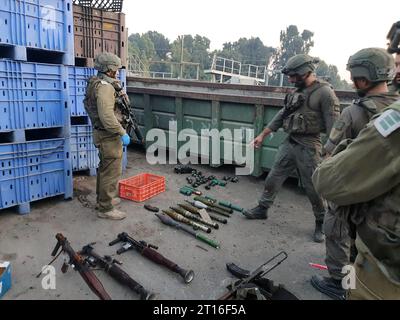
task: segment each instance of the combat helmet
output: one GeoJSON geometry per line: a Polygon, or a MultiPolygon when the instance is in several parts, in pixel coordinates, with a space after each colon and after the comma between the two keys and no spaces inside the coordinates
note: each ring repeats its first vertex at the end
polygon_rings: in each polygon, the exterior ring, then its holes
{"type": "Polygon", "coordinates": [[[116,71],[121,68],[122,68],[121,59],[112,53],[104,52],[98,55],[95,59],[95,66],[94,64],[95,69],[101,72],[116,71]]]}
{"type": "Polygon", "coordinates": [[[290,58],[282,70],[282,73],[289,76],[298,75],[303,75],[307,73],[308,72],[312,72],[316,69],[316,65],[319,61],[319,59],[317,58],[312,57],[306,54],[299,54],[290,58]]]}
{"type": "Polygon", "coordinates": [[[395,72],[395,65],[393,56],[389,54],[386,50],[379,48],[366,48],[357,52],[349,58],[347,65],[347,70],[350,71],[352,79],[362,77],[373,83],[378,82],[388,81],[393,79],[395,72]]]}

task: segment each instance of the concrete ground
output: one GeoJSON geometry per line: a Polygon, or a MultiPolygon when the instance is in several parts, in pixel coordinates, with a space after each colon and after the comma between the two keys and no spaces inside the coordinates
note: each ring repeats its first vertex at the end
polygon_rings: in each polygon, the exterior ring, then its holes
{"type": "MultiPolygon", "coordinates": [[[[97,299],[77,272],[70,268],[66,274],[61,273],[62,256],[54,264],[56,272],[56,290],[44,290],[41,285],[42,278],[34,277],[52,259],[50,255],[56,243],[55,235],[60,232],[66,236],[76,251],[91,242],[96,242],[96,251],[101,254],[115,254],[117,246],[109,247],[108,243],[124,230],[138,240],[144,240],[159,247],[159,252],[183,268],[195,270],[195,277],[191,284],[185,285],[180,277],[172,272],[151,262],[136,251],[130,251],[115,257],[123,263],[122,268],[147,289],[157,294],[158,299],[191,299],[207,300],[217,298],[226,292],[226,287],[233,279],[224,264],[234,262],[243,268],[254,269],[282,250],[288,252],[289,258],[267,276],[276,283],[280,283],[301,299],[324,300],[328,298],[314,289],[309,282],[311,276],[317,273],[324,275],[326,271],[311,269],[309,262],[324,264],[325,245],[312,242],[314,219],[308,199],[299,189],[295,180],[289,180],[277,197],[275,205],[270,211],[268,220],[247,220],[239,213],[235,212],[226,225],[220,224],[220,230],[213,230],[209,236],[221,242],[221,248],[217,251],[187,234],[164,225],[150,212],[143,208],[143,204],[125,200],[117,207],[129,215],[124,221],[114,221],[99,219],[93,209],[85,207],[86,199],[94,205],[95,199],[95,177],[80,175],[74,177],[75,195],[74,200],[66,201],[61,198],[47,199],[33,204],[31,213],[21,217],[11,210],[0,211],[0,260],[11,261],[13,286],[3,299],[97,299]]],[[[128,154],[128,168],[123,177],[129,177],[146,171],[166,177],[166,192],[144,202],[162,208],[166,208],[187,198],[178,192],[179,188],[186,184],[186,176],[173,173],[174,165],[148,165],[143,150],[131,149],[128,154]]],[[[229,183],[225,188],[217,186],[208,191],[201,185],[200,190],[221,200],[227,200],[246,208],[254,206],[263,188],[263,178],[241,177],[239,183],[229,183]]],[[[113,299],[138,299],[137,295],[114,282],[109,276],[101,271],[95,271],[105,288],[113,299]]],[[[193,165],[207,175],[214,175],[218,178],[234,174],[234,167],[213,168],[193,165]]]]}

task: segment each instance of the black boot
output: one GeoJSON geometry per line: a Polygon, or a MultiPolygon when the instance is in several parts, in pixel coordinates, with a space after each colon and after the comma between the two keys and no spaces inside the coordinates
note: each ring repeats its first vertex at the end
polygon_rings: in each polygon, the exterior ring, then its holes
{"type": "Polygon", "coordinates": [[[325,238],[325,236],[322,229],[323,223],[322,221],[316,221],[315,229],[313,237],[315,242],[320,243],[324,242],[325,238]]]}
{"type": "Polygon", "coordinates": [[[267,219],[267,217],[268,207],[263,206],[259,204],[258,206],[254,208],[247,211],[248,210],[246,210],[242,212],[245,217],[249,219],[267,219]]]}
{"type": "Polygon", "coordinates": [[[318,275],[314,275],[311,279],[311,283],[315,289],[325,294],[331,298],[335,300],[345,300],[346,296],[346,292],[343,288],[341,284],[341,280],[337,280],[330,277],[322,277],[318,275]]]}

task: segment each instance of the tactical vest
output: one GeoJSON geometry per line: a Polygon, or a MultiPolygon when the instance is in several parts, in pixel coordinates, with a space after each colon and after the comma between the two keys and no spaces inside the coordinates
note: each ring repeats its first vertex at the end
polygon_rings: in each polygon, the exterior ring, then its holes
{"type": "MultiPolygon", "coordinates": [[[[101,121],[98,113],[96,92],[98,88],[102,81],[106,81],[96,76],[94,76],[89,79],[86,90],[86,95],[84,101],[84,106],[87,113],[95,129],[104,130],[104,127],[101,121]]],[[[114,107],[114,112],[117,118],[120,123],[122,122],[122,116],[116,103],[114,107]]],[[[114,97],[118,94],[115,92],[114,97]]]]}
{"type": "Polygon", "coordinates": [[[285,132],[289,134],[318,134],[324,131],[324,125],[321,110],[312,108],[310,106],[310,96],[319,89],[325,86],[329,86],[328,83],[317,81],[311,88],[307,88],[302,92],[297,91],[287,94],[284,101],[283,124],[282,126],[285,132]]]}

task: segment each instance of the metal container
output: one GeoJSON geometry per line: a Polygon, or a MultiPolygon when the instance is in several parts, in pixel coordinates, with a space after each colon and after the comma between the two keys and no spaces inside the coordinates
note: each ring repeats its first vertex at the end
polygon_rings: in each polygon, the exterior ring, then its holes
{"type": "MultiPolygon", "coordinates": [[[[294,89],[291,88],[264,86],[239,85],[175,80],[138,78],[128,77],[127,82],[128,86],[127,90],[129,95],[140,126],[145,135],[151,128],[158,128],[165,131],[168,137],[169,121],[176,121],[178,133],[184,128],[194,129],[199,137],[202,129],[216,129],[221,130],[225,129],[246,128],[254,129],[254,135],[257,136],[283,106],[284,95],[294,89]]],[[[258,176],[272,168],[278,148],[286,137],[284,131],[280,130],[264,140],[263,147],[255,151],[253,176],[258,176]]],[[[341,102],[341,108],[351,103],[355,96],[353,92],[337,91],[336,93],[341,102]]],[[[224,156],[223,143],[222,138],[220,142],[221,150],[221,164],[230,163],[231,159],[224,156]]],[[[210,158],[210,153],[199,153],[199,157],[210,158]]],[[[178,142],[177,146],[178,150],[184,142],[178,142]]],[[[245,143],[243,139],[242,145],[244,149],[245,143]]]]}
{"type": "Polygon", "coordinates": [[[125,14],[118,12],[111,12],[84,6],[73,5],[74,29],[75,55],[76,65],[80,66],[93,67],[93,60],[100,52],[109,52],[114,54],[121,58],[122,65],[127,68],[127,55],[128,47],[127,30],[125,27],[125,14]]]}

